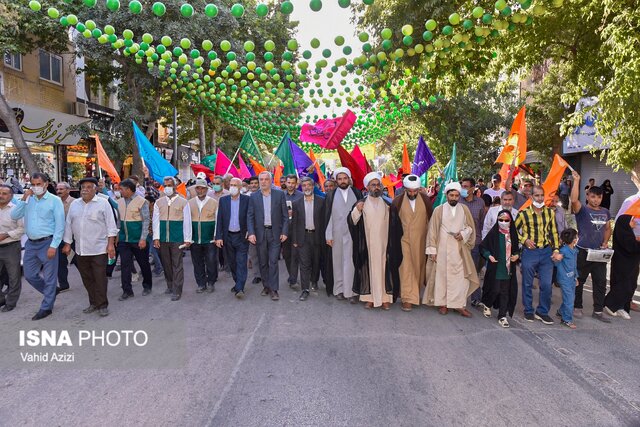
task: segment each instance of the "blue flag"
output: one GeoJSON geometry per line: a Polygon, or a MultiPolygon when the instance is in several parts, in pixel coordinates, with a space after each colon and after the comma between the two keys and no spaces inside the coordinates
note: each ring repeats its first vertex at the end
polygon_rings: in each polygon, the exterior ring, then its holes
{"type": "Polygon", "coordinates": [[[178,170],[158,152],[145,135],[140,129],[134,121],[133,124],[134,134],[140,155],[149,171],[150,177],[154,180],[162,184],[164,177],[169,176],[175,177],[178,173],[178,170]]]}
{"type": "Polygon", "coordinates": [[[414,159],[412,166],[412,174],[419,176],[421,176],[427,172],[427,170],[436,163],[435,157],[421,135],[418,142],[414,159]]]}

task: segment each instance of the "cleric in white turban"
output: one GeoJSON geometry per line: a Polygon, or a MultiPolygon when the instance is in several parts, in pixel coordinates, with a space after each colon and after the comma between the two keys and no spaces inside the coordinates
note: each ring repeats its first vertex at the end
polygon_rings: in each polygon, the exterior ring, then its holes
{"type": "Polygon", "coordinates": [[[378,180],[381,185],[381,180],[382,178],[379,172],[370,172],[364,177],[363,182],[365,187],[368,188],[369,184],[372,180],[378,180]]]}
{"type": "Polygon", "coordinates": [[[334,171],[333,176],[336,180],[337,179],[338,175],[343,173],[347,175],[350,179],[351,177],[351,172],[348,168],[344,167],[339,167],[334,171]]]}

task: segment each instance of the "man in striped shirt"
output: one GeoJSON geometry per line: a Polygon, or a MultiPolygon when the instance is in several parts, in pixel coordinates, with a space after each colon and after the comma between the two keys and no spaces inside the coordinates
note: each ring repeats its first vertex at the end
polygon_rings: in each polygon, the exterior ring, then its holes
{"type": "Polygon", "coordinates": [[[519,240],[523,247],[521,257],[522,263],[521,267],[523,280],[522,286],[524,311],[525,320],[532,322],[536,319],[541,321],[545,324],[549,325],[554,323],[549,314],[551,304],[553,261],[559,261],[563,258],[559,251],[559,240],[554,212],[544,204],[544,189],[540,186],[534,186],[532,193],[532,205],[518,214],[515,224],[520,236],[519,240]],[[537,271],[540,284],[539,304],[534,313],[533,306],[533,281],[537,271]]]}

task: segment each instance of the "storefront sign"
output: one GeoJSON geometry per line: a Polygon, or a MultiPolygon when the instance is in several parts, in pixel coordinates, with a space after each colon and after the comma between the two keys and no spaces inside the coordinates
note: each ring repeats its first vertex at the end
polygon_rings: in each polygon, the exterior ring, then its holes
{"type": "MultiPolygon", "coordinates": [[[[76,133],[77,128],[82,124],[90,122],[90,119],[40,108],[24,104],[11,103],[16,116],[16,118],[25,140],[31,142],[58,145],[76,145],[80,136],[76,133]]],[[[0,119],[0,137],[11,138],[7,125],[0,119]]]]}
{"type": "MultiPolygon", "coordinates": [[[[579,153],[597,150],[603,150],[609,148],[608,144],[604,144],[602,139],[596,132],[595,124],[597,119],[595,109],[589,109],[584,115],[584,124],[576,128],[574,132],[566,137],[563,142],[563,154],[579,153]]],[[[576,107],[576,111],[580,111],[597,103],[597,98],[594,97],[590,98],[584,98],[579,101],[576,107]]]]}

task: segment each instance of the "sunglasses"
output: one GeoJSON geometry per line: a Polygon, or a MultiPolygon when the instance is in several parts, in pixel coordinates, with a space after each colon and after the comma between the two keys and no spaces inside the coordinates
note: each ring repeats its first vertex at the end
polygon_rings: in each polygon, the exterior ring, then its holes
{"type": "Polygon", "coordinates": [[[507,223],[512,222],[508,219],[498,219],[498,222],[507,223]]]}

